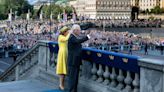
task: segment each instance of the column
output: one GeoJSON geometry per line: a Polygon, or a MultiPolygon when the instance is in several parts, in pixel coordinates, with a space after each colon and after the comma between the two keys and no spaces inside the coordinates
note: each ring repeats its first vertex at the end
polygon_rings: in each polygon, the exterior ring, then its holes
{"type": "Polygon", "coordinates": [[[10,9],[10,13],[8,15],[8,20],[11,21],[12,21],[12,9],[10,9]]]}
{"type": "Polygon", "coordinates": [[[53,19],[53,15],[51,11],[50,17],[51,21],[53,19]]]}
{"type": "Polygon", "coordinates": [[[43,20],[43,11],[41,11],[40,16],[40,20],[43,20]]]}
{"type": "Polygon", "coordinates": [[[29,9],[26,17],[27,20],[30,20],[30,11],[29,9]]]}
{"type": "Polygon", "coordinates": [[[139,63],[140,69],[140,92],[164,92],[164,64],[163,60],[150,59],[144,58],[142,59],[140,59],[138,65],[139,63]]]}

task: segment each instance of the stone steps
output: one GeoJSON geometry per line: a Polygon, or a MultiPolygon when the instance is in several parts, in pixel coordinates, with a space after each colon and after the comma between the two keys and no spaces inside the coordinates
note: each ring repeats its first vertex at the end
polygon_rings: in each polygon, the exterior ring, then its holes
{"type": "Polygon", "coordinates": [[[16,81],[12,82],[0,83],[0,92],[44,92],[45,91],[46,92],[48,90],[52,90],[55,88],[53,86],[48,84],[43,81],[41,81],[37,79],[30,79],[32,80],[28,80],[16,81]]]}
{"type": "Polygon", "coordinates": [[[11,59],[7,60],[2,60],[4,59],[0,60],[0,73],[1,75],[4,71],[5,73],[5,70],[9,68],[12,64],[12,62],[9,62],[10,60],[11,59]]]}

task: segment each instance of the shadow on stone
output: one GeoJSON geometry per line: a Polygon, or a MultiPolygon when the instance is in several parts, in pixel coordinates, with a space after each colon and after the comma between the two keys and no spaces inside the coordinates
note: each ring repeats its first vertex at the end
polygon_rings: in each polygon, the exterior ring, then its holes
{"type": "Polygon", "coordinates": [[[64,92],[66,91],[62,91],[57,89],[51,89],[53,90],[42,91],[45,92],[64,92]]]}

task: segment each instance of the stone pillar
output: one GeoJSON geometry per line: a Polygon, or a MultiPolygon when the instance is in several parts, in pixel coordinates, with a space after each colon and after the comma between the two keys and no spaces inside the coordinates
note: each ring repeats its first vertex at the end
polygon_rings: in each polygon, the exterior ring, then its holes
{"type": "Polygon", "coordinates": [[[161,60],[154,59],[150,59],[144,58],[146,59],[140,59],[138,65],[139,63],[140,69],[140,92],[164,92],[164,62],[161,60]]]}
{"type": "Polygon", "coordinates": [[[50,17],[51,21],[53,18],[53,14],[51,12],[50,17]]]}
{"type": "Polygon", "coordinates": [[[12,9],[10,9],[10,13],[8,15],[8,20],[11,21],[12,21],[12,9]]]}
{"type": "Polygon", "coordinates": [[[48,41],[39,41],[40,46],[39,47],[39,52],[38,61],[39,65],[44,66],[47,71],[47,67],[48,68],[50,64],[49,65],[50,57],[50,53],[48,45],[48,41]]]}
{"type": "Polygon", "coordinates": [[[43,20],[43,11],[41,11],[40,16],[40,20],[43,20]]]}
{"type": "Polygon", "coordinates": [[[135,14],[135,20],[138,20],[138,16],[136,11],[135,14]]]}
{"type": "Polygon", "coordinates": [[[92,63],[88,61],[83,61],[82,64],[82,76],[84,76],[84,78],[89,79],[91,78],[91,73],[92,67],[92,63]]]}
{"type": "Polygon", "coordinates": [[[15,20],[18,18],[17,13],[17,11],[15,11],[15,20]]]}
{"type": "Polygon", "coordinates": [[[18,81],[19,79],[19,64],[16,68],[15,73],[15,80],[18,81]]]}
{"type": "Polygon", "coordinates": [[[26,17],[27,20],[30,20],[30,11],[29,9],[26,17]]]}

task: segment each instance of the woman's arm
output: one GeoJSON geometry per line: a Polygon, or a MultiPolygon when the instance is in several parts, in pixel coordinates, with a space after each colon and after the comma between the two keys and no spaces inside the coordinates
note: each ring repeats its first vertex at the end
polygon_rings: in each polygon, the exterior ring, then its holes
{"type": "Polygon", "coordinates": [[[60,35],[59,37],[59,41],[62,42],[68,41],[68,40],[70,36],[70,34],[67,34],[67,36],[60,35]]]}

